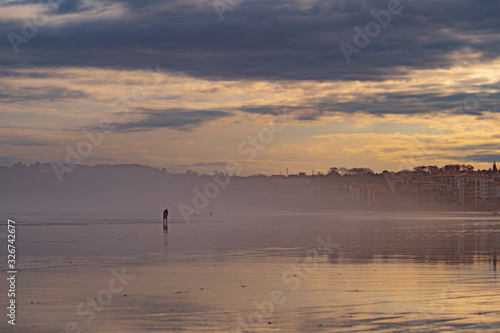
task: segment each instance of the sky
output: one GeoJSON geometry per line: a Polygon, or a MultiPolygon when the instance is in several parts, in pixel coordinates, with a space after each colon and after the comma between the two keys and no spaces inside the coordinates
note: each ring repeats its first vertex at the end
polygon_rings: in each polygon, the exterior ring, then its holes
{"type": "Polygon", "coordinates": [[[487,0],[368,0],[364,1],[332,0],[186,0],[170,1],[148,0],[66,0],[0,1],[0,165],[40,162],[80,163],[89,165],[135,163],[165,168],[176,173],[191,170],[204,173],[228,170],[228,162],[237,161],[241,175],[261,173],[268,174],[327,171],[331,167],[369,167],[376,171],[410,169],[419,165],[470,164],[482,169],[500,160],[500,2],[487,0]]]}

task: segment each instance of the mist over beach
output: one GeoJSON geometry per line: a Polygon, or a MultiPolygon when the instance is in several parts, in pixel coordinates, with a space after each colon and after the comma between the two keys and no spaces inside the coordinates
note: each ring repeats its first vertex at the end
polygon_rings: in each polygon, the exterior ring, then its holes
{"type": "Polygon", "coordinates": [[[232,177],[224,174],[200,175],[195,173],[171,174],[163,170],[137,165],[79,166],[60,184],[49,163],[0,168],[2,219],[15,220],[16,256],[19,273],[15,275],[16,325],[27,332],[133,332],[170,331],[265,332],[271,329],[285,332],[420,331],[497,330],[499,297],[496,292],[498,255],[500,250],[500,217],[495,210],[498,204],[494,199],[477,205],[461,205],[455,192],[449,192],[456,202],[430,203],[421,200],[437,193],[413,191],[429,184],[431,175],[424,176],[420,170],[402,172],[413,181],[408,193],[405,183],[391,183],[397,174],[347,174],[232,177]],[[383,191],[380,203],[377,192],[360,192],[373,186],[379,190],[392,185],[392,202],[383,191]],[[168,201],[168,221],[162,223],[160,214],[168,201]]]}
{"type": "Polygon", "coordinates": [[[0,0],[0,267],[4,275],[0,282],[1,332],[46,333],[218,332],[231,333],[414,332],[499,332],[500,326],[498,271],[500,244],[500,64],[500,1],[439,0],[0,0]]]}
{"type": "MultiPolygon", "coordinates": [[[[168,231],[163,230],[157,219],[42,216],[19,216],[17,223],[19,227],[19,257],[17,324],[25,332],[84,331],[93,332],[206,331],[229,332],[263,332],[273,329],[285,332],[420,331],[458,331],[463,330],[495,332],[498,324],[497,259],[500,243],[499,217],[483,213],[450,213],[338,212],[334,213],[246,216],[201,216],[188,223],[176,218],[171,220],[168,231]]],[[[2,329],[10,329],[2,322],[2,329]]]]}

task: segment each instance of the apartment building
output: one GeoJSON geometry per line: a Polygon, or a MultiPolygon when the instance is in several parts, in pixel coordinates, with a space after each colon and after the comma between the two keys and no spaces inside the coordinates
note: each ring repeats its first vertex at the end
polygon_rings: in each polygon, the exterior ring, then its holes
{"type": "Polygon", "coordinates": [[[459,203],[466,205],[476,205],[480,203],[486,202],[490,202],[494,201],[495,195],[495,183],[493,177],[485,175],[469,174],[461,174],[456,176],[456,182],[459,192],[459,203]]]}

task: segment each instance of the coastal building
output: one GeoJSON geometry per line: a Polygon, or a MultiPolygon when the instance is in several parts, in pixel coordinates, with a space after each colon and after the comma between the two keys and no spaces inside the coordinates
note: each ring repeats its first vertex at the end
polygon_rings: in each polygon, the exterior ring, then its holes
{"type": "Polygon", "coordinates": [[[495,195],[495,186],[493,177],[485,175],[475,174],[461,174],[456,176],[456,181],[459,192],[459,200],[460,204],[467,205],[476,205],[480,203],[490,202],[494,201],[495,195]]]}
{"type": "Polygon", "coordinates": [[[457,186],[456,179],[457,176],[463,174],[467,174],[464,172],[443,172],[445,173],[441,173],[429,176],[428,178],[432,181],[439,184],[444,184],[448,185],[457,186]]]}
{"type": "Polygon", "coordinates": [[[496,202],[500,202],[500,182],[495,181],[494,185],[495,191],[495,200],[496,202]]]}

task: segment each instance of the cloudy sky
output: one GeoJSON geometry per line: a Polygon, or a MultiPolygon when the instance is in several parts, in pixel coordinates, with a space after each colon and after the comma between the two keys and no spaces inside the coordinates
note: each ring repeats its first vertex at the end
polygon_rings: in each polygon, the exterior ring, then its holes
{"type": "Polygon", "coordinates": [[[324,172],[332,166],[370,167],[377,171],[402,169],[424,164],[468,163],[484,169],[500,159],[500,2],[491,0],[337,0],[108,0],[0,1],[0,164],[67,161],[69,151],[78,154],[82,164],[119,163],[137,163],[166,168],[172,172],[225,170],[227,161],[236,160],[242,165],[242,174],[292,172],[317,170],[324,172]]]}

